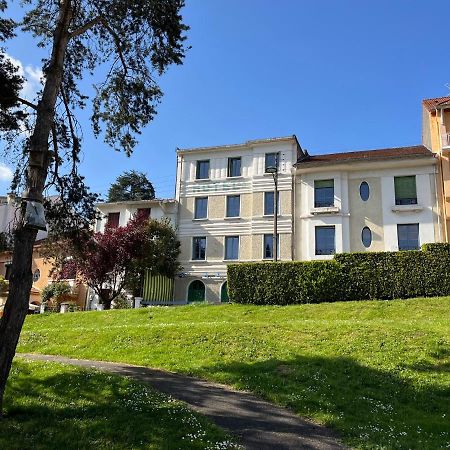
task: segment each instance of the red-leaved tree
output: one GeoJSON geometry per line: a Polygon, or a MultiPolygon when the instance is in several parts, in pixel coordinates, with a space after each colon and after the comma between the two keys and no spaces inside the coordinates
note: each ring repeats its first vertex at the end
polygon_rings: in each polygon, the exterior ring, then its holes
{"type": "Polygon", "coordinates": [[[59,246],[63,249],[56,258],[55,266],[56,270],[56,276],[61,279],[72,277],[75,272],[79,280],[87,284],[98,296],[105,309],[110,309],[112,301],[122,294],[127,287],[134,288],[139,285],[143,275],[146,270],[171,277],[178,269],[177,258],[179,254],[179,244],[174,230],[167,221],[147,220],[140,217],[133,217],[126,226],[114,228],[107,226],[103,233],[99,232],[93,234],[75,245],[69,242],[59,246]]]}

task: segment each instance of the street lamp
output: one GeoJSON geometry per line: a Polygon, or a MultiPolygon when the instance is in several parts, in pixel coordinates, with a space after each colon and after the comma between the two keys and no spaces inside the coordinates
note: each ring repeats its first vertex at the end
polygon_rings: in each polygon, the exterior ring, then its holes
{"type": "Polygon", "coordinates": [[[272,174],[274,182],[274,221],[273,242],[273,261],[277,262],[278,248],[277,229],[278,213],[278,157],[275,158],[275,166],[268,166],[264,172],[272,174]]]}

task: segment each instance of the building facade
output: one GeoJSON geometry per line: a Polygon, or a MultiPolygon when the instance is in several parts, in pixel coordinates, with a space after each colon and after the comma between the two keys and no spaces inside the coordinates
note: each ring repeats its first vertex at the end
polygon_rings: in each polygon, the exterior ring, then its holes
{"type": "Polygon", "coordinates": [[[295,164],[295,245],[294,260],[330,259],[337,252],[391,251],[419,249],[422,244],[443,241],[444,235],[436,193],[438,188],[437,169],[438,157],[424,146],[385,149],[311,156],[295,164]]]}
{"type": "Polygon", "coordinates": [[[440,205],[446,243],[450,241],[450,96],[423,100],[422,105],[423,116],[422,133],[422,141],[425,146],[438,156],[438,184],[437,197],[440,205]]]}
{"type": "Polygon", "coordinates": [[[144,215],[144,217],[158,220],[169,219],[174,228],[177,224],[177,202],[173,199],[153,199],[151,200],[140,200],[132,201],[110,202],[98,203],[96,207],[100,215],[95,225],[95,232],[103,232],[107,223],[113,227],[125,226],[132,217],[136,214],[144,215]]]}
{"type": "Polygon", "coordinates": [[[226,270],[228,263],[269,260],[273,258],[274,179],[266,171],[267,167],[278,166],[278,249],[279,260],[293,260],[292,232],[293,228],[292,193],[293,188],[292,177],[293,166],[304,154],[295,136],[249,141],[242,144],[177,150],[177,170],[176,199],[178,203],[178,234],[181,245],[180,262],[184,270],[175,281],[174,299],[178,301],[227,301],[226,270]]]}

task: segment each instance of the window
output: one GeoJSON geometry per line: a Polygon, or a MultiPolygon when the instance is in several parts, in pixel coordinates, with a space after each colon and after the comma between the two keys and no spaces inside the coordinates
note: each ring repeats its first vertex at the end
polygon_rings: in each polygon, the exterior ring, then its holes
{"type": "Polygon", "coordinates": [[[372,233],[369,227],[364,227],[362,230],[361,237],[363,245],[367,248],[370,247],[370,246],[372,242],[372,233]]]}
{"type": "Polygon", "coordinates": [[[240,157],[236,157],[234,158],[228,158],[228,177],[237,177],[241,176],[241,159],[240,157]]]}
{"type": "Polygon", "coordinates": [[[419,250],[419,224],[397,224],[398,246],[399,250],[419,250]]]}
{"type": "Polygon", "coordinates": [[[206,258],[206,237],[194,237],[193,239],[192,260],[205,260],[206,258]]]}
{"type": "MultiPolygon", "coordinates": [[[[274,215],[274,194],[273,190],[268,192],[264,192],[264,215],[274,215]]],[[[282,214],[281,213],[280,206],[280,193],[278,190],[277,195],[277,199],[278,215],[282,214]]]]}
{"type": "Polygon", "coordinates": [[[151,210],[151,208],[138,208],[137,211],[137,216],[142,219],[147,220],[150,218],[151,210]]]}
{"type": "Polygon", "coordinates": [[[229,195],[231,196],[227,196],[226,213],[226,217],[239,217],[240,215],[240,195],[229,195]]]}
{"type": "Polygon", "coordinates": [[[5,280],[9,280],[10,278],[12,267],[12,262],[6,262],[5,265],[5,280]]]}
{"type": "Polygon", "coordinates": [[[265,156],[265,171],[267,171],[267,168],[270,167],[279,167],[279,153],[266,153],[265,156]]]}
{"type": "Polygon", "coordinates": [[[360,196],[363,201],[367,201],[368,200],[370,195],[370,191],[369,186],[367,182],[363,181],[360,185],[360,196]]]}
{"type": "Polygon", "coordinates": [[[315,255],[330,255],[335,253],[335,226],[315,226],[315,255]]]}
{"type": "Polygon", "coordinates": [[[228,260],[237,260],[239,257],[239,236],[226,236],[225,239],[225,259],[228,260]]]}
{"type": "Polygon", "coordinates": [[[111,228],[117,228],[119,225],[120,212],[116,212],[112,213],[109,213],[107,217],[107,226],[111,228]]]}
{"type": "Polygon", "coordinates": [[[196,179],[208,179],[209,177],[210,161],[208,160],[204,160],[200,161],[197,161],[196,174],[196,179]]]}
{"type": "Polygon", "coordinates": [[[197,219],[202,219],[207,218],[208,198],[209,197],[197,197],[195,199],[194,214],[194,218],[197,219]]]}
{"type": "Polygon", "coordinates": [[[395,195],[395,205],[410,205],[417,204],[416,181],[416,176],[402,176],[400,177],[394,177],[395,195]]]}
{"type": "Polygon", "coordinates": [[[328,180],[314,180],[314,207],[330,207],[334,206],[334,182],[333,178],[328,180]]]}
{"type": "Polygon", "coordinates": [[[38,269],[36,269],[33,274],[33,283],[36,282],[40,279],[40,270],[38,269]]]}
{"type": "MultiPolygon", "coordinates": [[[[273,259],[273,234],[264,234],[263,243],[263,259],[273,259]]],[[[278,234],[277,236],[277,257],[279,257],[280,251],[280,238],[278,234]]]]}

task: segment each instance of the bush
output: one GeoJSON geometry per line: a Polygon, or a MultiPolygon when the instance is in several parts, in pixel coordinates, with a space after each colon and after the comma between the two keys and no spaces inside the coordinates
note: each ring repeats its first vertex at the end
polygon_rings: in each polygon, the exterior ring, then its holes
{"type": "Polygon", "coordinates": [[[439,296],[450,295],[450,244],[426,244],[418,251],[356,253],[338,254],[330,261],[259,263],[232,264],[228,266],[228,288],[231,301],[239,303],[286,305],[300,303],[315,303],[327,301],[404,298],[424,296],[439,296]]]}
{"type": "Polygon", "coordinates": [[[60,282],[55,282],[48,285],[44,287],[41,293],[41,301],[45,303],[53,299],[57,303],[61,302],[63,297],[71,292],[71,286],[66,282],[58,281],[60,282]]]}

